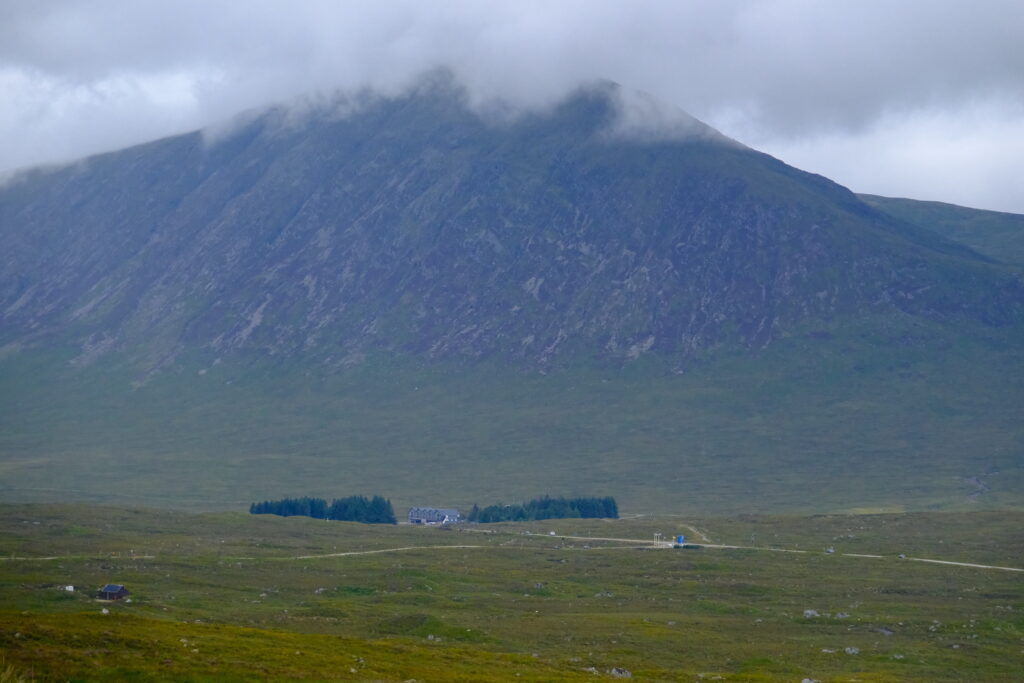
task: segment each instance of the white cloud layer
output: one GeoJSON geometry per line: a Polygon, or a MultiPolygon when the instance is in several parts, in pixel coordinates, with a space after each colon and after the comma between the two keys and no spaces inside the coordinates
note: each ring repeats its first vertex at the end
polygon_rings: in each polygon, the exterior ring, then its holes
{"type": "Polygon", "coordinates": [[[718,0],[674,2],[582,0],[481,2],[460,0],[370,2],[319,0],[288,3],[266,0],[139,2],[132,0],[4,0],[0,14],[0,170],[73,158],[211,124],[245,109],[288,100],[310,92],[369,87],[395,92],[429,69],[445,66],[453,70],[478,101],[499,97],[521,106],[543,106],[581,83],[606,77],[674,104],[741,141],[861,191],[949,201],[1023,213],[1024,121],[1024,4],[1018,0],[830,0],[718,0]]]}

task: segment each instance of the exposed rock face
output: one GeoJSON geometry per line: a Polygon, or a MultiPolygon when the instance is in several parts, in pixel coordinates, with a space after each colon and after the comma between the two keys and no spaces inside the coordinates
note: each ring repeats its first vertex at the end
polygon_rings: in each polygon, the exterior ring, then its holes
{"type": "Polygon", "coordinates": [[[608,87],[582,92],[552,112],[492,126],[465,108],[457,90],[445,85],[398,99],[373,102],[344,117],[315,113],[297,123],[271,111],[208,145],[197,132],[93,158],[62,170],[32,173],[0,190],[0,344],[25,345],[59,337],[81,346],[81,363],[113,351],[128,351],[153,368],[188,349],[314,357],[329,365],[354,361],[373,349],[437,357],[501,355],[540,367],[577,353],[626,360],[655,352],[684,359],[721,342],[759,348],[794,328],[868,314],[901,314],[995,326],[1021,320],[1024,297],[1018,275],[876,212],[843,188],[708,132],[672,139],[616,135],[615,89],[608,87]]]}

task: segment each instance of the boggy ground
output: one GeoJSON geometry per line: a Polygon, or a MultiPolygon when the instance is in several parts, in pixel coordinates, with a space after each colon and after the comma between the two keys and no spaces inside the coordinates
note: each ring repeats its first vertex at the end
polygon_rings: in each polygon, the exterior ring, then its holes
{"type": "Polygon", "coordinates": [[[620,667],[639,680],[818,681],[1012,681],[1024,666],[1024,572],[919,563],[911,556],[1024,568],[1024,515],[1013,512],[708,519],[642,517],[614,521],[562,520],[525,524],[467,526],[463,530],[365,525],[229,513],[191,515],[175,512],[78,506],[0,506],[0,646],[8,679],[59,680],[187,679],[192,680],[599,680],[620,667]],[[744,545],[754,549],[670,549],[654,545],[654,532],[715,544],[744,545]],[[132,602],[99,603],[92,596],[106,582],[126,583],[132,602]],[[803,553],[771,552],[769,548],[807,550],[803,553]]]}

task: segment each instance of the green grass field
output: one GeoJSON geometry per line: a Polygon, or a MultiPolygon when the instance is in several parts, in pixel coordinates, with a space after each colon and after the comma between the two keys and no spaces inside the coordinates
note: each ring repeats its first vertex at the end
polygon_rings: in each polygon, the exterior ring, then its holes
{"type": "Polygon", "coordinates": [[[645,517],[613,521],[559,520],[526,524],[475,525],[460,530],[366,525],[235,513],[187,514],[169,511],[81,506],[0,505],[0,648],[11,679],[54,680],[567,680],[608,678],[613,667],[628,669],[637,680],[819,681],[1014,681],[1024,663],[1024,573],[928,564],[897,555],[1024,567],[1024,514],[987,512],[844,516],[703,518],[645,517]],[[702,533],[715,543],[755,546],[760,549],[656,549],[642,543],[656,531],[666,535],[702,533]],[[91,592],[107,581],[126,583],[132,602],[98,603],[91,592]],[[638,541],[569,539],[563,535],[633,539],[638,541]],[[808,550],[803,554],[766,551],[772,547],[808,550]],[[880,558],[855,557],[846,553],[879,554],[880,558]]]}

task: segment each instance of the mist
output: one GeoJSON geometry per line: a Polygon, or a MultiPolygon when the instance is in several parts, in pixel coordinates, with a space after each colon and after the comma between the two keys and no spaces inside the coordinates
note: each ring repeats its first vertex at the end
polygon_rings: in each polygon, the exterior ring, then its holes
{"type": "Polygon", "coordinates": [[[676,107],[737,140],[864,192],[946,201],[1024,213],[1024,197],[1014,180],[1024,176],[1024,56],[1018,45],[1024,29],[1024,4],[1007,0],[967,3],[844,1],[825,3],[804,0],[688,2],[395,2],[389,3],[308,1],[294,7],[262,0],[213,4],[189,0],[172,3],[138,3],[125,0],[33,2],[13,0],[0,11],[0,170],[64,161],[176,133],[223,124],[239,112],[276,104],[331,99],[336,92],[374,91],[386,96],[403,92],[432,70],[447,68],[465,88],[471,105],[531,111],[553,104],[581,85],[606,79],[651,96],[656,105],[629,105],[624,111],[634,132],[682,125],[676,107]]]}

